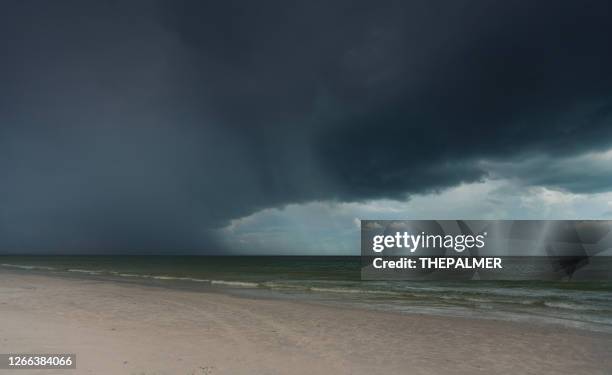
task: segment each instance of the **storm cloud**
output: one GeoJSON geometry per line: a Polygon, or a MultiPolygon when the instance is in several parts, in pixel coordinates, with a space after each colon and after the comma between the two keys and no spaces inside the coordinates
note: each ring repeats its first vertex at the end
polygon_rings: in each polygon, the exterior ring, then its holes
{"type": "Polygon", "coordinates": [[[224,252],[224,245],[212,233],[234,220],[270,208],[318,201],[359,202],[375,199],[400,199],[488,179],[517,179],[526,184],[580,193],[612,191],[607,163],[589,157],[612,148],[612,31],[610,1],[572,2],[408,1],[212,2],[194,1],[3,1],[0,10],[0,252],[224,252]]]}

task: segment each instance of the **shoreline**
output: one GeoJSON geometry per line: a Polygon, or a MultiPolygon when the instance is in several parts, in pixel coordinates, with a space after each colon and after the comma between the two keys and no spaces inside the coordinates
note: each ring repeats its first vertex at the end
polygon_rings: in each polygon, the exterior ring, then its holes
{"type": "MultiPolygon", "coordinates": [[[[455,299],[452,291],[441,297],[441,301],[429,301],[425,303],[405,298],[403,294],[395,290],[361,290],[353,284],[344,290],[341,285],[313,285],[309,288],[296,288],[279,287],[284,281],[263,282],[259,281],[218,280],[144,273],[135,274],[104,270],[94,270],[69,268],[65,269],[42,266],[0,264],[0,271],[26,275],[36,275],[73,280],[96,281],[193,292],[222,294],[240,298],[277,300],[344,308],[382,312],[405,315],[422,315],[455,318],[512,322],[537,326],[565,328],[612,334],[612,327],[609,322],[593,322],[570,316],[569,319],[536,311],[526,311],[509,310],[504,306],[487,308],[468,306],[459,307],[455,305],[436,306],[436,302],[444,302],[455,299]],[[377,299],[364,299],[372,295],[377,299]]],[[[587,306],[566,304],[551,300],[536,302],[536,306],[565,309],[571,312],[583,312],[587,306]]],[[[511,298],[515,299],[519,306],[533,306],[533,301],[520,301],[522,297],[512,293],[511,298]]],[[[477,303],[486,301],[479,296],[465,297],[477,303]]],[[[462,289],[467,285],[461,285],[456,291],[463,293],[471,289],[462,289]]],[[[432,286],[426,281],[422,281],[425,288],[419,290],[426,290],[432,286]]],[[[491,288],[486,283],[482,288],[491,288]]]]}
{"type": "MultiPolygon", "coordinates": [[[[288,374],[336,373],[340,374],[403,373],[428,374],[451,373],[527,373],[550,374],[611,373],[612,363],[608,350],[612,343],[612,335],[569,328],[502,321],[396,313],[307,303],[301,301],[247,298],[221,293],[196,292],[169,288],[151,288],[140,284],[37,275],[20,272],[0,272],[0,352],[34,352],[47,353],[76,352],[78,369],[72,373],[161,374],[288,374]]],[[[63,372],[45,371],[50,374],[63,372]]]]}

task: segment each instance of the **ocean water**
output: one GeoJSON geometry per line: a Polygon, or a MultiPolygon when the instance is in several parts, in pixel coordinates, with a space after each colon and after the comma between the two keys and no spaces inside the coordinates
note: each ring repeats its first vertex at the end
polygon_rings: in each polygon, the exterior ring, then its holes
{"type": "Polygon", "coordinates": [[[214,257],[178,256],[0,256],[0,270],[53,274],[62,276],[149,284],[159,286],[194,290],[226,292],[247,297],[297,299],[318,303],[340,305],[402,313],[410,313],[521,321],[606,332],[612,332],[612,282],[561,281],[557,282],[515,281],[360,281],[360,257],[214,257]]]}

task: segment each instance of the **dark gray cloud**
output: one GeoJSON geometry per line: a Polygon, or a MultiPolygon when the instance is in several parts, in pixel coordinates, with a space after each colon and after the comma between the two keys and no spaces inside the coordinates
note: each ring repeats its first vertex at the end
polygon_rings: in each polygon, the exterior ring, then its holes
{"type": "Polygon", "coordinates": [[[212,229],[262,208],[316,200],[356,201],[432,191],[493,176],[520,174],[522,179],[582,192],[610,190],[608,181],[592,175],[585,178],[597,182],[575,185],[559,165],[550,179],[526,177],[540,175],[543,167],[486,169],[493,163],[510,163],[531,158],[564,158],[612,147],[612,60],[610,2],[525,2],[453,1],[311,2],[91,1],[4,1],[0,7],[0,176],[0,249],[11,251],[223,251],[208,232],[212,229]]]}
{"type": "Polygon", "coordinates": [[[612,181],[612,150],[604,153],[588,153],[572,157],[564,158],[545,156],[494,162],[488,161],[482,163],[481,167],[489,172],[490,178],[495,179],[503,179],[509,177],[519,185],[552,187],[557,189],[580,194],[602,193],[611,191],[612,181]]]}

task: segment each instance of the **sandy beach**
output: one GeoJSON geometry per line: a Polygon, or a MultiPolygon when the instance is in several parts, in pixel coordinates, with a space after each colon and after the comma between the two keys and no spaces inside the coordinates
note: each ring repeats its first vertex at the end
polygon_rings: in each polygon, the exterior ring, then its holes
{"type": "Polygon", "coordinates": [[[3,270],[0,274],[0,353],[77,353],[77,370],[20,370],[20,374],[341,374],[612,374],[612,335],[552,326],[486,320],[387,313],[320,305],[296,301],[244,298],[216,293],[202,293],[123,283],[44,276],[3,270]]]}

